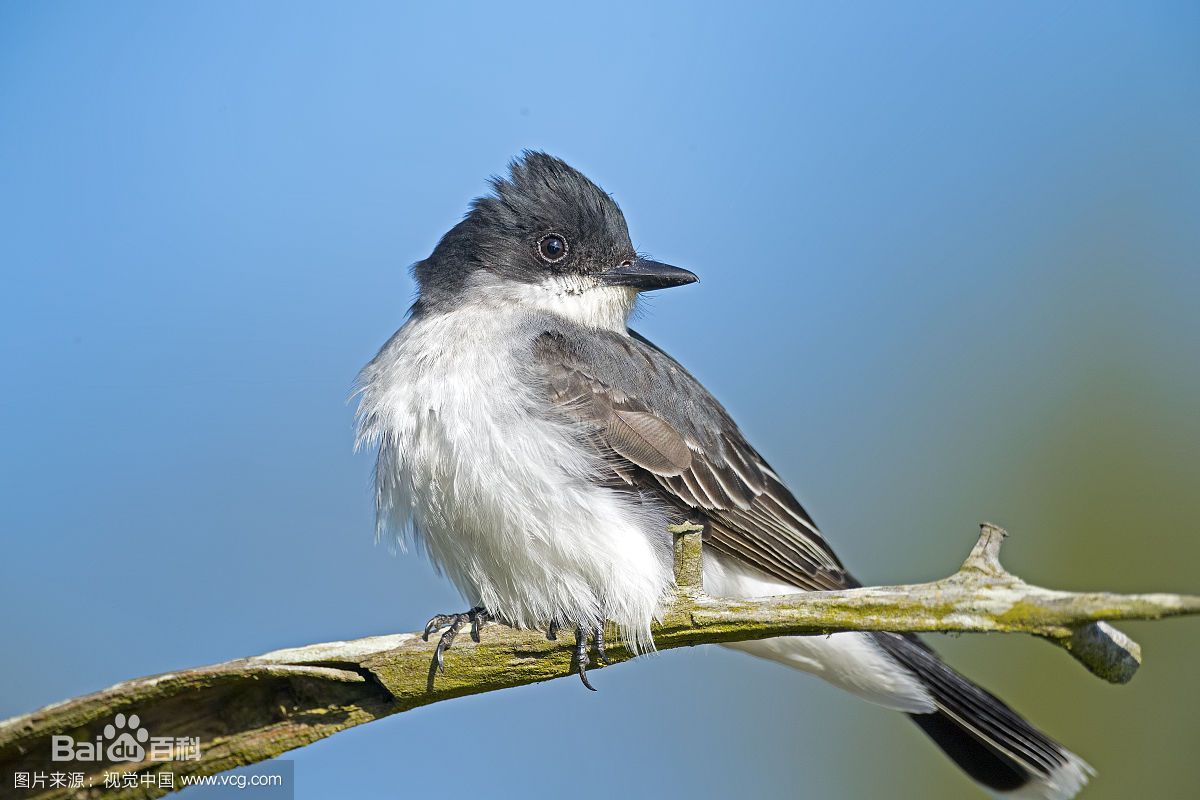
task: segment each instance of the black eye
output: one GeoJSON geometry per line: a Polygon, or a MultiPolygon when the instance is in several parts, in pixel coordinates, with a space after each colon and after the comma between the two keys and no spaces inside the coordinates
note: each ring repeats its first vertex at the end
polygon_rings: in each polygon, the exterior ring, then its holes
{"type": "Polygon", "coordinates": [[[538,241],[538,251],[542,258],[548,262],[553,263],[560,261],[567,255],[568,247],[566,240],[561,236],[557,234],[548,234],[538,241]]]}

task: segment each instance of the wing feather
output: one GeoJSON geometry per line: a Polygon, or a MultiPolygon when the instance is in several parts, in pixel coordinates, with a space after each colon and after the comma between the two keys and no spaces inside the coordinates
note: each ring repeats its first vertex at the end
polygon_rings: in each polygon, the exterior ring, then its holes
{"type": "Polygon", "coordinates": [[[589,437],[613,474],[608,482],[653,493],[690,517],[706,521],[706,541],[718,551],[737,558],[782,581],[808,590],[834,589],[857,585],[819,532],[812,519],[753,447],[747,442],[730,417],[696,380],[661,350],[636,335],[605,343],[610,351],[582,352],[561,335],[546,333],[534,349],[540,366],[546,370],[549,394],[556,408],[573,421],[585,424],[589,437]],[[656,387],[669,386],[679,403],[665,403],[656,387]],[[617,366],[601,363],[606,356],[617,366]]]}
{"type": "Polygon", "coordinates": [[[681,474],[691,466],[692,454],[681,435],[663,420],[647,412],[614,408],[609,416],[606,431],[609,444],[615,452],[623,456],[636,465],[653,473],[668,476],[681,474]]]}

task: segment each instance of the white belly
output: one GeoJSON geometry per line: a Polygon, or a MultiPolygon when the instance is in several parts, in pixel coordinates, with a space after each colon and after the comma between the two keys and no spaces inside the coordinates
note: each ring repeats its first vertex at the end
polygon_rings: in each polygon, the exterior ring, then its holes
{"type": "Polygon", "coordinates": [[[525,627],[545,627],[553,619],[565,627],[607,619],[617,622],[626,640],[640,648],[651,647],[650,622],[671,580],[665,512],[592,484],[593,457],[580,445],[576,428],[538,412],[546,404],[537,373],[530,364],[529,335],[516,313],[478,307],[410,320],[360,375],[359,442],[379,445],[376,484],[380,530],[401,538],[408,532],[473,605],[482,605],[508,623],[525,627]]]}

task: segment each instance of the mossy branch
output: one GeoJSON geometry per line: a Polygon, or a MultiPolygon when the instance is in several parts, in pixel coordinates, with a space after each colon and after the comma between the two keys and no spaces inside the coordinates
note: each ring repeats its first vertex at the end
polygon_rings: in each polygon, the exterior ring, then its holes
{"type": "MultiPolygon", "coordinates": [[[[413,633],[311,645],[215,665],[129,681],[97,693],[59,703],[0,723],[0,774],[7,782],[16,771],[84,770],[92,786],[103,786],[103,773],[173,773],[177,776],[212,774],[270,758],[356,725],[438,701],[558,678],[570,674],[570,649],[535,632],[492,624],[485,627],[479,644],[462,635],[447,654],[445,675],[433,675],[430,666],[434,644],[413,633]],[[187,761],[90,762],[58,767],[51,759],[52,736],[69,735],[80,741],[93,741],[117,713],[136,714],[153,736],[200,737],[200,759],[187,761]]],[[[677,594],[665,607],[653,633],[659,649],[794,635],[820,635],[843,631],[1031,633],[1062,647],[1097,676],[1119,684],[1130,680],[1141,661],[1138,645],[1106,623],[1116,620],[1145,620],[1200,613],[1200,597],[1166,594],[1070,593],[1030,585],[1005,571],[997,558],[1005,531],[985,523],[978,541],[959,571],[943,580],[922,584],[810,593],[749,600],[714,599],[703,594],[701,583],[701,538],[698,526],[674,526],[677,594]]],[[[149,798],[168,792],[157,783],[139,782],[136,787],[106,790],[104,797],[149,798]]],[[[77,796],[79,789],[48,787],[21,796],[49,799],[77,796]]],[[[627,661],[633,654],[615,642],[607,648],[611,663],[627,661]]]]}

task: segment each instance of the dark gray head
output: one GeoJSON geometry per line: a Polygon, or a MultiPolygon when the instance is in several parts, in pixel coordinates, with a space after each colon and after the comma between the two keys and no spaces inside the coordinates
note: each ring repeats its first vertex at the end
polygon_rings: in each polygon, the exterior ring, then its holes
{"type": "Polygon", "coordinates": [[[552,311],[562,304],[570,317],[589,313],[587,306],[626,305],[626,316],[638,292],[687,284],[697,279],[691,272],[640,258],[632,246],[623,214],[613,199],[586,177],[562,161],[544,153],[528,151],[510,165],[509,177],[492,179],[493,194],[476,199],[466,217],[443,237],[430,257],[413,267],[420,289],[420,306],[431,310],[455,306],[456,302],[500,296],[510,301],[532,303],[552,311]]]}

